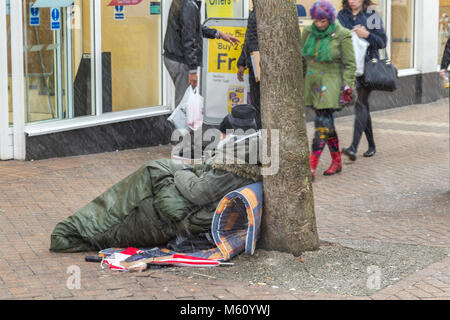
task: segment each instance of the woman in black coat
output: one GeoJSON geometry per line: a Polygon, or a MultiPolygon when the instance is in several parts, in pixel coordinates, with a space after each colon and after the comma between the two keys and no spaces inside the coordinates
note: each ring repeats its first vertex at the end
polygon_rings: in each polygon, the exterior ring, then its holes
{"type": "MultiPolygon", "coordinates": [[[[382,19],[371,7],[374,3],[370,0],[343,0],[342,4],[343,8],[338,15],[339,22],[345,27],[356,32],[358,36],[368,41],[370,45],[368,47],[365,59],[367,61],[375,58],[379,59],[379,55],[378,50],[386,48],[387,38],[383,26],[382,19]]],[[[365,134],[368,142],[369,148],[364,154],[365,157],[372,157],[376,152],[376,147],[373,134],[371,118],[369,108],[369,99],[372,89],[364,86],[363,76],[356,78],[357,100],[355,106],[355,119],[353,140],[350,147],[342,150],[343,154],[347,156],[354,162],[357,157],[357,150],[363,131],[365,134]]]]}

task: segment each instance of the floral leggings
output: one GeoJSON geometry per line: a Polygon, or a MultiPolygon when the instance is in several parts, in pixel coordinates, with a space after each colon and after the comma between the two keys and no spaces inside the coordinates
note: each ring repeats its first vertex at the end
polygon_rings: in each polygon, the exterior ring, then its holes
{"type": "Polygon", "coordinates": [[[315,109],[316,116],[315,121],[315,132],[312,145],[312,153],[320,157],[326,144],[328,146],[331,152],[339,152],[339,141],[334,122],[334,109],[323,109],[319,110],[315,109]]]}

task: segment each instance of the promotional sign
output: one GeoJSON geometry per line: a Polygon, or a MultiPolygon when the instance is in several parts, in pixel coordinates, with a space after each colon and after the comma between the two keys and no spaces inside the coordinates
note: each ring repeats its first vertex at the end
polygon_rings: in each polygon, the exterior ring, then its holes
{"type": "Polygon", "coordinates": [[[234,1],[232,0],[206,0],[206,3],[207,17],[212,18],[230,18],[234,17],[234,1]]]}
{"type": "Polygon", "coordinates": [[[35,8],[31,6],[30,7],[30,21],[29,19],[30,26],[39,26],[40,24],[40,12],[39,8],[35,8]]]}
{"type": "Polygon", "coordinates": [[[242,42],[238,45],[233,45],[222,40],[214,39],[204,39],[204,49],[201,88],[202,95],[204,98],[204,123],[209,124],[216,125],[220,123],[224,117],[228,114],[235,105],[241,104],[245,104],[249,102],[249,93],[248,70],[244,73],[244,82],[240,82],[237,78],[237,74],[238,70],[237,63],[242,51],[242,45],[244,44],[246,28],[247,23],[246,19],[210,19],[206,21],[205,25],[236,37],[242,42]]]}
{"type": "Polygon", "coordinates": [[[51,30],[60,30],[61,28],[61,13],[59,8],[51,8],[51,21],[50,19],[51,25],[51,30]]]}
{"type": "Polygon", "coordinates": [[[125,19],[124,12],[124,6],[122,5],[118,5],[114,7],[114,19],[117,20],[123,20],[125,19]]]}
{"type": "Polygon", "coordinates": [[[132,5],[136,5],[141,3],[143,1],[141,0],[113,0],[107,5],[110,6],[117,6],[132,5]]]}

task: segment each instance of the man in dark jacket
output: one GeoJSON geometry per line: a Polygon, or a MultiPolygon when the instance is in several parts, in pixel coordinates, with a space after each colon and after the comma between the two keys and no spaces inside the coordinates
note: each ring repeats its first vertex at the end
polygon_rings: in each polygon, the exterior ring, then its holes
{"type": "Polygon", "coordinates": [[[164,44],[164,62],[175,85],[175,105],[177,106],[181,101],[187,88],[191,85],[197,88],[198,82],[197,68],[201,66],[202,58],[202,53],[203,37],[211,39],[217,38],[234,44],[241,42],[236,38],[220,31],[202,26],[200,13],[201,1],[187,0],[173,0],[169,13],[167,30],[165,35],[164,44]]]}
{"type": "Polygon", "coordinates": [[[256,81],[251,57],[251,53],[259,51],[258,37],[257,30],[256,17],[255,10],[249,12],[249,14],[245,39],[241,55],[237,63],[238,67],[238,72],[237,74],[239,81],[244,81],[243,74],[248,67],[249,71],[250,96],[251,104],[257,109],[257,125],[259,130],[261,127],[260,100],[260,83],[256,81]]]}

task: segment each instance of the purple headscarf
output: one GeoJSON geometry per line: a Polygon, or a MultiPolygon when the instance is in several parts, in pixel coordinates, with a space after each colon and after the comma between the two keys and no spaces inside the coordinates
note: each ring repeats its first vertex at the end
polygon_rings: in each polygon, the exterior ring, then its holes
{"type": "Polygon", "coordinates": [[[332,3],[326,0],[320,0],[316,2],[315,2],[310,9],[310,16],[314,19],[328,19],[330,23],[334,23],[336,18],[336,10],[332,3]]]}

